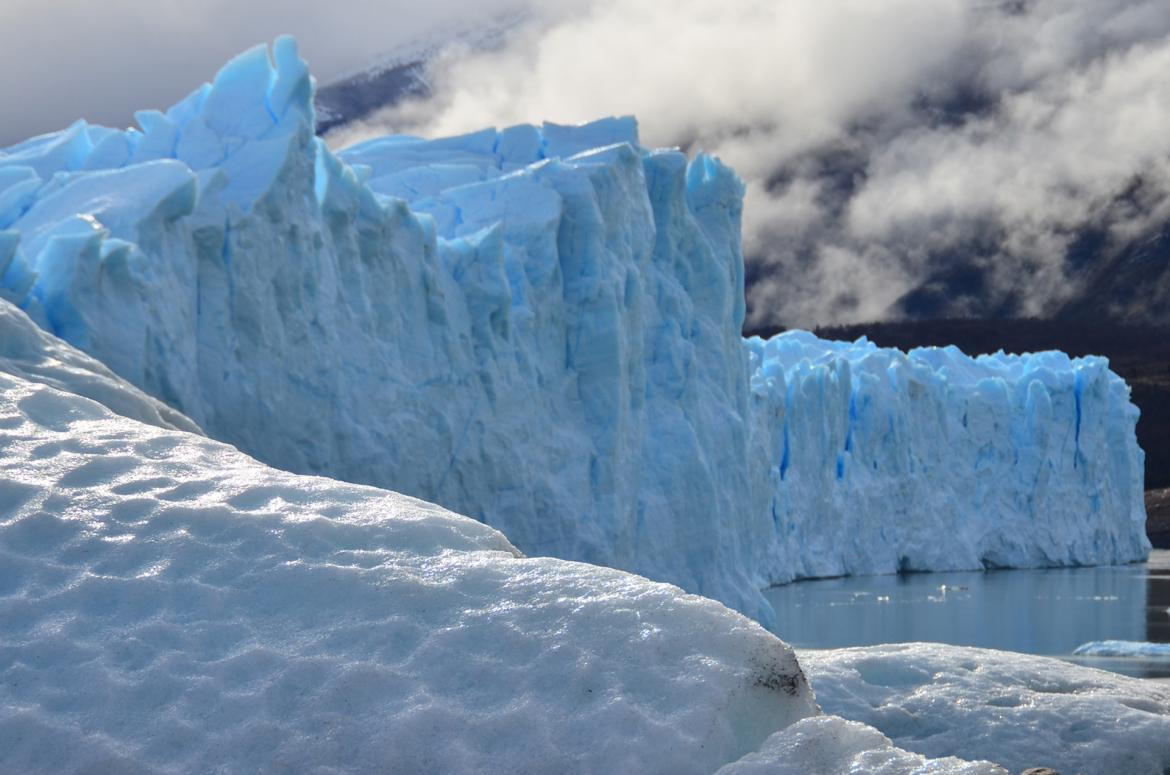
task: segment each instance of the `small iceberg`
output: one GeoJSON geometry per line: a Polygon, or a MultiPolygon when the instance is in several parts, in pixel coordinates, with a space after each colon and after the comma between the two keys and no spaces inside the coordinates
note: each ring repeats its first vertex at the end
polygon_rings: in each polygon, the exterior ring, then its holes
{"type": "Polygon", "coordinates": [[[1170,643],[1158,643],[1134,641],[1107,640],[1085,643],[1073,651],[1074,656],[1102,657],[1155,658],[1170,658],[1170,643]]]}

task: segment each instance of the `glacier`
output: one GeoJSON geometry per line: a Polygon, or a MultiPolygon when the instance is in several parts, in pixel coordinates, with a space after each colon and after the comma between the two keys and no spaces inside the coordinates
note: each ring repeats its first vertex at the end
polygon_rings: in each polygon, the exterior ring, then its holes
{"type": "Polygon", "coordinates": [[[744,271],[739,239],[743,185],[714,157],[641,148],[633,118],[613,118],[582,126],[519,126],[434,141],[395,135],[334,152],[314,136],[313,82],[292,38],[233,59],[209,82],[166,111],[142,111],[129,131],[79,123],[0,151],[0,295],[42,326],[213,436],[277,468],[391,489],[441,504],[500,530],[523,552],[619,567],[717,599],[768,624],[773,616],[759,589],[798,578],[856,573],[1132,562],[1146,557],[1141,453],[1127,388],[1102,359],[1048,354],[970,358],[952,349],[895,352],[864,342],[832,343],[795,331],[768,340],[742,339],[744,271]]]}

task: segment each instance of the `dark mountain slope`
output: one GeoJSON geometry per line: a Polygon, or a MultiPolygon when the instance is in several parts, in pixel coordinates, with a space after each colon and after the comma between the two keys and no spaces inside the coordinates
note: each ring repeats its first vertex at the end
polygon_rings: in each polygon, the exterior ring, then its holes
{"type": "Polygon", "coordinates": [[[426,61],[421,59],[361,73],[319,88],[316,96],[317,120],[317,132],[322,135],[337,127],[367,118],[378,110],[395,104],[407,98],[426,95],[428,90],[425,78],[426,61]]]}

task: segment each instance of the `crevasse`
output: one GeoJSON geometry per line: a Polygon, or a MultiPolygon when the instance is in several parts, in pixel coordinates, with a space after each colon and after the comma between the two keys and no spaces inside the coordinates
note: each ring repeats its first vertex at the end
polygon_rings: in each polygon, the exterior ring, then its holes
{"type": "Polygon", "coordinates": [[[621,567],[713,597],[767,622],[772,614],[758,589],[799,577],[891,571],[1127,562],[1146,556],[1141,458],[1127,386],[1098,358],[1071,360],[1057,353],[969,358],[952,349],[899,352],[788,333],[767,341],[742,339],[744,274],[739,238],[743,184],[715,158],[641,148],[633,118],[609,119],[585,126],[520,126],[431,141],[394,135],[333,153],[314,134],[311,78],[290,37],[237,56],[209,83],[166,112],[140,111],[137,129],[117,130],[81,123],[0,151],[0,286],[41,326],[100,360],[120,376],[188,416],[208,433],[280,468],[372,484],[431,500],[500,528],[522,551],[621,567]]]}

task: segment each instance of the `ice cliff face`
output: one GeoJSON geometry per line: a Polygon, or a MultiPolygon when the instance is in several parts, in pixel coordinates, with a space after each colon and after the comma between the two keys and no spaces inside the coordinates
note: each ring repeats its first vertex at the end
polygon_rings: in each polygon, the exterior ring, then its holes
{"type": "Polygon", "coordinates": [[[790,332],[767,341],[747,340],[757,412],[767,418],[756,426],[754,459],[773,461],[768,485],[755,489],[771,500],[755,508],[771,510],[777,525],[760,563],[771,563],[768,578],[987,567],[1039,567],[1133,561],[1148,556],[1142,481],[1144,455],[1135,443],[1136,408],[1129,402],[1129,389],[1102,358],[1071,359],[1057,351],[1024,356],[998,354],[971,359],[954,348],[917,349],[907,354],[869,344],[827,342],[805,332],[790,332]]]}
{"type": "Polygon", "coordinates": [[[1131,561],[1145,556],[1139,451],[1126,387],[1101,361],[1044,356],[974,360],[946,350],[901,354],[788,334],[768,343],[742,340],[743,268],[738,242],[742,185],[713,158],[640,148],[632,119],[613,119],[582,127],[524,126],[432,142],[393,136],[333,154],[313,137],[312,83],[291,39],[247,52],[173,109],[139,113],[140,130],[119,131],[81,124],[0,152],[0,267],[5,294],[44,326],[222,439],[277,467],[383,486],[438,502],[501,529],[521,550],[626,568],[721,600],[766,621],[770,612],[758,589],[799,576],[912,569],[1131,561]]]}

